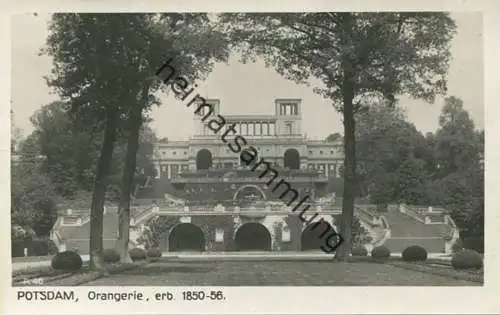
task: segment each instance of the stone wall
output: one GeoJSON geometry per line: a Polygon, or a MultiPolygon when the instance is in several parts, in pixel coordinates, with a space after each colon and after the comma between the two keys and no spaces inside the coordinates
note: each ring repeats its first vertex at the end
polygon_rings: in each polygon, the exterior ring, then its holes
{"type": "MultiPolygon", "coordinates": [[[[237,250],[235,243],[236,231],[247,223],[257,223],[262,225],[267,231],[271,238],[271,251],[301,251],[301,237],[306,226],[295,214],[279,215],[258,216],[258,214],[248,215],[239,215],[229,214],[225,215],[205,215],[177,217],[170,217],[162,216],[153,218],[147,223],[147,227],[144,231],[147,236],[147,247],[158,247],[163,251],[168,251],[168,239],[170,234],[175,228],[181,224],[191,224],[202,230],[205,241],[205,251],[230,251],[237,250]]],[[[320,219],[331,224],[337,230],[335,223],[341,218],[330,215],[320,215],[316,219],[320,219]]]]}

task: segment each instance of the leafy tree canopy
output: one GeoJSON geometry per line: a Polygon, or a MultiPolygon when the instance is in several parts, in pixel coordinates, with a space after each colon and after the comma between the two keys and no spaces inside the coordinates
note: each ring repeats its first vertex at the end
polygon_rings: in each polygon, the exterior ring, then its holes
{"type": "MultiPolygon", "coordinates": [[[[91,191],[103,138],[102,133],[94,131],[92,127],[79,124],[74,124],[68,112],[66,104],[59,102],[53,102],[36,111],[31,118],[34,130],[21,145],[21,158],[25,161],[29,161],[40,155],[45,156],[45,160],[41,163],[41,172],[47,174],[54,186],[55,191],[61,196],[70,197],[79,196],[80,190],[91,191]]],[[[157,175],[153,163],[153,147],[156,141],[156,137],[149,125],[144,124],[140,132],[140,142],[136,172],[136,177],[157,175]]],[[[118,184],[123,165],[126,148],[126,143],[125,139],[120,138],[115,149],[111,174],[111,183],[118,184]]]]}

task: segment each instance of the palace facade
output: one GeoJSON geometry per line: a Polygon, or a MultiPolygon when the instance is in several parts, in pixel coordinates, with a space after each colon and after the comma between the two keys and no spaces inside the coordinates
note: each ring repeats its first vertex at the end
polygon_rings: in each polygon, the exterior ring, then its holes
{"type": "MultiPolygon", "coordinates": [[[[149,242],[146,246],[159,247],[164,251],[190,250],[201,251],[253,250],[326,250],[336,244],[331,237],[337,228],[335,222],[340,213],[340,207],[335,204],[335,196],[326,189],[331,178],[339,178],[343,160],[342,139],[335,142],[317,141],[307,139],[302,129],[301,99],[275,99],[274,104],[275,111],[273,115],[223,115],[227,125],[235,124],[235,131],[247,140],[248,144],[256,149],[259,158],[269,163],[287,184],[279,184],[273,188],[267,183],[268,179],[259,177],[259,171],[252,170],[242,158],[228,147],[220,138],[221,131],[216,135],[202,118],[205,112],[201,109],[194,116],[195,134],[188,141],[170,141],[157,144],[155,150],[155,162],[157,173],[156,183],[163,183],[164,196],[155,201],[156,214],[147,223],[149,234],[149,242]],[[292,190],[302,197],[307,196],[307,202],[299,205],[289,203],[286,197],[292,197],[292,190]],[[320,222],[314,232],[306,222],[320,222]],[[180,208],[180,213],[174,210],[180,208]]],[[[213,115],[220,114],[220,100],[211,99],[204,102],[211,106],[213,115]]]]}
{"type": "MultiPolygon", "coordinates": [[[[310,170],[327,177],[340,177],[340,170],[343,163],[343,152],[342,141],[332,142],[308,140],[302,130],[301,99],[275,99],[275,115],[225,115],[226,125],[235,124],[237,132],[248,140],[249,144],[257,149],[259,157],[280,167],[292,169],[310,170]]],[[[164,143],[158,143],[155,149],[155,160],[158,177],[171,179],[186,171],[193,172],[200,170],[217,169],[238,169],[243,163],[238,155],[231,151],[225,143],[221,141],[220,136],[214,134],[201,119],[201,115],[195,115],[195,133],[188,141],[171,141],[164,143]]],[[[219,100],[212,99],[207,101],[214,109],[214,113],[219,113],[220,105],[219,100]]]]}

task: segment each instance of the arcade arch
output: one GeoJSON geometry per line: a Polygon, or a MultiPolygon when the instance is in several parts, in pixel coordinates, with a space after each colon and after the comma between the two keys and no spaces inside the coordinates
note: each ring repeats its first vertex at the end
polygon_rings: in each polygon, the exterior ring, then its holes
{"type": "Polygon", "coordinates": [[[325,243],[326,238],[330,235],[335,231],[331,224],[325,221],[321,221],[317,226],[313,223],[309,225],[302,231],[301,238],[301,251],[317,250],[321,250],[321,248],[325,243]]]}
{"type": "Polygon", "coordinates": [[[267,228],[263,225],[259,223],[253,222],[243,224],[236,232],[234,238],[236,249],[242,251],[270,251],[272,247],[272,240],[271,235],[267,228]]]}
{"type": "Polygon", "coordinates": [[[181,223],[172,228],[169,234],[168,239],[168,251],[205,251],[205,236],[201,228],[191,223],[181,223]]]}

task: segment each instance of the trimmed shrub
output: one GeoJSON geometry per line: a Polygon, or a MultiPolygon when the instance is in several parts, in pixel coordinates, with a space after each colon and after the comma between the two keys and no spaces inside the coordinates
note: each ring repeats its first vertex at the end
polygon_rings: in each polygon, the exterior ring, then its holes
{"type": "Polygon", "coordinates": [[[51,264],[52,268],[58,270],[74,271],[79,270],[82,266],[83,262],[79,254],[73,251],[66,251],[60,253],[53,257],[51,264]]]}
{"type": "Polygon", "coordinates": [[[141,248],[134,248],[129,251],[129,254],[133,262],[134,261],[145,260],[147,256],[147,254],[145,250],[141,248]]]}
{"type": "Polygon", "coordinates": [[[120,261],[120,255],[116,250],[112,249],[105,249],[102,254],[102,260],[106,263],[115,263],[120,261]]]}
{"type": "Polygon", "coordinates": [[[351,252],[352,256],[367,256],[368,254],[368,253],[365,247],[361,246],[356,246],[354,247],[353,247],[351,252]]]}
{"type": "Polygon", "coordinates": [[[483,265],[483,261],[481,256],[477,251],[467,249],[463,249],[453,255],[451,262],[453,268],[458,269],[480,269],[483,265]]]}
{"type": "Polygon", "coordinates": [[[403,251],[402,255],[402,259],[409,262],[414,261],[425,261],[427,258],[427,253],[426,249],[420,246],[416,245],[413,245],[408,247],[403,251]]]}
{"type": "Polygon", "coordinates": [[[390,250],[386,247],[382,245],[374,248],[373,249],[371,254],[373,258],[382,259],[389,258],[391,253],[390,254],[390,250]]]}
{"type": "Polygon", "coordinates": [[[162,252],[157,248],[152,248],[147,251],[147,256],[150,257],[157,258],[162,256],[162,252]]]}

